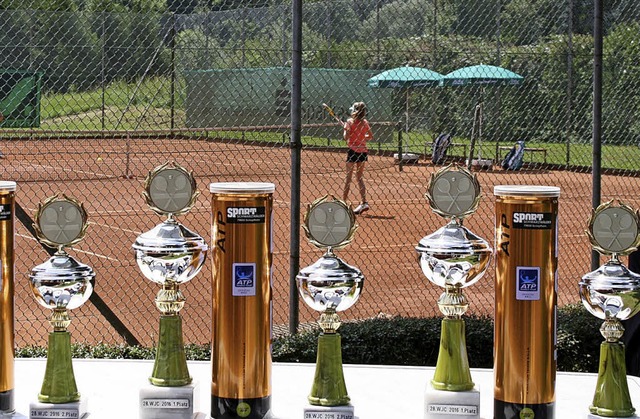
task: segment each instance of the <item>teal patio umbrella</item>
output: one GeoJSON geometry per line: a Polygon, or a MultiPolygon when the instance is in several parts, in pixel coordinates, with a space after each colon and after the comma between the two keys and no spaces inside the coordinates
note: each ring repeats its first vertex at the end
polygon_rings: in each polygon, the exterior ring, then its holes
{"type": "Polygon", "coordinates": [[[464,67],[453,71],[443,76],[440,83],[441,86],[456,86],[479,85],[517,85],[521,84],[524,78],[516,73],[505,68],[489,65],[480,64],[472,66],[464,67]]]}
{"type": "Polygon", "coordinates": [[[368,86],[374,88],[392,88],[399,89],[404,94],[405,100],[404,106],[405,110],[405,128],[408,132],[409,106],[409,93],[411,89],[418,88],[439,86],[443,76],[439,73],[426,68],[408,66],[404,66],[387,70],[368,79],[368,86]]]}
{"type": "MultiPolygon", "coordinates": [[[[496,66],[480,64],[457,69],[443,76],[440,82],[440,86],[472,86],[476,85],[481,86],[480,94],[480,98],[475,108],[471,139],[469,158],[467,164],[468,168],[471,168],[475,152],[476,136],[480,143],[482,128],[482,122],[483,92],[485,86],[516,86],[521,84],[524,79],[522,76],[508,69],[496,66]]],[[[479,156],[480,161],[482,156],[479,156]]]]}

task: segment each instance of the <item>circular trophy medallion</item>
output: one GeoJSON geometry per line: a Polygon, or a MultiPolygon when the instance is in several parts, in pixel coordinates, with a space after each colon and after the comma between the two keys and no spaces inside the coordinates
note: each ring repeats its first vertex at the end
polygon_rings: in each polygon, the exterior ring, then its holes
{"type": "Polygon", "coordinates": [[[620,202],[619,206],[613,206],[612,201],[610,201],[601,205],[593,211],[592,215],[589,221],[589,228],[588,233],[592,246],[598,251],[604,254],[627,254],[637,248],[640,238],[638,234],[638,226],[640,222],[637,212],[620,202]]]}
{"type": "Polygon", "coordinates": [[[168,163],[158,167],[149,173],[145,183],[145,190],[144,194],[148,204],[155,212],[162,214],[173,214],[175,215],[187,212],[193,205],[197,196],[196,183],[194,177],[185,169],[174,163],[168,163]]]}
{"type": "Polygon", "coordinates": [[[454,168],[451,166],[447,166],[432,175],[426,196],[434,212],[444,217],[449,217],[461,218],[472,213],[476,210],[479,203],[480,195],[480,186],[476,176],[465,168],[461,167],[454,168]]]}
{"type": "Polygon", "coordinates": [[[357,226],[355,222],[355,215],[345,202],[332,197],[327,196],[316,201],[309,206],[304,221],[304,229],[311,243],[319,247],[339,248],[344,246],[349,243],[352,239],[357,226]]]}
{"type": "Polygon", "coordinates": [[[52,247],[67,246],[71,245],[80,241],[86,232],[87,224],[87,214],[82,204],[76,200],[63,195],[60,197],[57,195],[46,200],[40,204],[35,216],[35,222],[34,226],[39,239],[44,243],[52,247]]]}

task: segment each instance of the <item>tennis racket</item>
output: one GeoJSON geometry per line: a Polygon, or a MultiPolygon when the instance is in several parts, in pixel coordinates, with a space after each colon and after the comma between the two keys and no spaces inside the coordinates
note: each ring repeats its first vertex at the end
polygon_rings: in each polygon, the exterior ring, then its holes
{"type": "Polygon", "coordinates": [[[344,122],[336,115],[332,108],[325,103],[322,103],[322,107],[326,110],[331,117],[332,117],[343,126],[344,126],[344,122]]]}

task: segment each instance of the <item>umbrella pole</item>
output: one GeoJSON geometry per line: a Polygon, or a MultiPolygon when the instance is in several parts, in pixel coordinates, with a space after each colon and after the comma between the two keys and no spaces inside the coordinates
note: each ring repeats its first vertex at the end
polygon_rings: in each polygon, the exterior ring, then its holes
{"type": "Polygon", "coordinates": [[[467,167],[470,171],[472,167],[473,158],[475,153],[475,149],[477,132],[476,127],[479,121],[481,105],[478,103],[475,108],[474,113],[471,136],[471,141],[468,161],[467,162],[467,167]]]}
{"type": "Polygon", "coordinates": [[[406,89],[405,104],[405,132],[408,133],[409,131],[409,89],[406,89]]]}

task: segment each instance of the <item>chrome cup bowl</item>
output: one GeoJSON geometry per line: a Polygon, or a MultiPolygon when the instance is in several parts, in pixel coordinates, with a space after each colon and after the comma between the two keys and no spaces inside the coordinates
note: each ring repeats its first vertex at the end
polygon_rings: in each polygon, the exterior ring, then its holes
{"type": "Polygon", "coordinates": [[[201,269],[206,259],[208,247],[203,238],[185,227],[173,219],[169,219],[149,231],[138,236],[133,246],[137,263],[144,276],[154,282],[163,285],[170,282],[178,285],[190,281],[201,269]]]}
{"type": "Polygon", "coordinates": [[[612,259],[594,271],[585,275],[579,284],[580,288],[580,295],[584,306],[591,314],[603,320],[609,319],[626,320],[632,317],[640,311],[640,275],[632,272],[618,260],[612,259]]]}
{"type": "Polygon", "coordinates": [[[455,220],[435,232],[422,238],[416,248],[419,255],[419,264],[425,276],[433,283],[444,288],[463,288],[471,285],[480,280],[486,271],[492,255],[492,250],[487,242],[470,231],[455,220]]]}
{"type": "Polygon", "coordinates": [[[64,252],[58,252],[46,262],[33,268],[29,276],[31,289],[36,300],[45,308],[62,310],[67,309],[74,309],[79,307],[87,301],[92,293],[95,274],[91,267],[78,262],[73,258],[64,252]]]}
{"type": "Polygon", "coordinates": [[[359,298],[363,288],[364,276],[360,270],[347,264],[330,252],[328,252],[312,265],[300,270],[297,279],[299,293],[307,305],[313,309],[320,312],[330,311],[341,312],[351,307],[359,298]]]}

